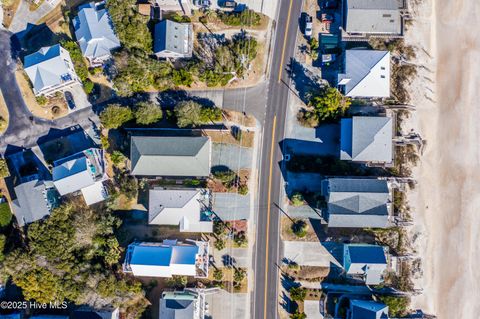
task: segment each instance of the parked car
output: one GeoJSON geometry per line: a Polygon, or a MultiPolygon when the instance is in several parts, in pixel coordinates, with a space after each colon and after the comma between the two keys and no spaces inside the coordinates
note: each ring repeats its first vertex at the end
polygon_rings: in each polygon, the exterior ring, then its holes
{"type": "Polygon", "coordinates": [[[72,93],[68,91],[65,91],[64,94],[65,99],[69,108],[72,110],[76,108],[76,106],[73,97],[72,93]]]}
{"type": "Polygon", "coordinates": [[[334,21],[334,16],[330,14],[323,13],[321,16],[321,21],[324,23],[333,23],[334,21]]]}
{"type": "Polygon", "coordinates": [[[209,0],[194,0],[194,5],[198,6],[199,7],[210,7],[211,5],[211,1],[209,0]]]}
{"type": "Polygon", "coordinates": [[[235,8],[237,5],[236,1],[226,0],[220,3],[221,8],[222,7],[227,8],[235,8]]]}
{"type": "Polygon", "coordinates": [[[304,22],[305,20],[304,28],[304,32],[305,36],[309,37],[312,35],[313,23],[313,19],[310,15],[306,14],[305,15],[304,22]]]}
{"type": "Polygon", "coordinates": [[[333,10],[337,8],[338,6],[338,2],[335,0],[329,0],[322,3],[322,8],[325,9],[331,9],[333,10]]]}

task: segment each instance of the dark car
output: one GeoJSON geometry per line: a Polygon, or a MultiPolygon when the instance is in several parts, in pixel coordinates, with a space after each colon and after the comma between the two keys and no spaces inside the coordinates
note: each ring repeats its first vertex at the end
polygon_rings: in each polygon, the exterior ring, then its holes
{"type": "Polygon", "coordinates": [[[332,10],[337,8],[338,6],[338,2],[335,0],[329,0],[322,3],[322,8],[325,9],[332,9],[332,10]]]}
{"type": "Polygon", "coordinates": [[[76,106],[73,97],[72,93],[68,91],[65,91],[64,93],[65,99],[69,108],[72,110],[76,108],[76,106]]]}
{"type": "Polygon", "coordinates": [[[235,8],[237,5],[236,1],[226,0],[225,0],[220,3],[221,8],[222,7],[227,8],[235,8]]]}
{"type": "Polygon", "coordinates": [[[194,3],[194,5],[201,7],[210,7],[211,5],[211,1],[209,0],[195,0],[194,3]]]}

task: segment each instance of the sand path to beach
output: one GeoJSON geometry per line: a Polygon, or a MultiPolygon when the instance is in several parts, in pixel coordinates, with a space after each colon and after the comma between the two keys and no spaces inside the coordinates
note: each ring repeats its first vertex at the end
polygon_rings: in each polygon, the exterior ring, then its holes
{"type": "Polygon", "coordinates": [[[426,66],[419,72],[420,82],[413,99],[418,108],[416,114],[417,128],[428,143],[420,164],[414,172],[418,182],[411,203],[416,207],[415,215],[418,227],[423,233],[419,252],[423,259],[424,276],[420,283],[424,290],[424,295],[414,298],[413,305],[435,315],[440,319],[480,319],[480,105],[480,0],[425,0],[417,21],[411,31],[415,32],[408,41],[421,43],[427,53],[419,55],[419,62],[426,66]]]}

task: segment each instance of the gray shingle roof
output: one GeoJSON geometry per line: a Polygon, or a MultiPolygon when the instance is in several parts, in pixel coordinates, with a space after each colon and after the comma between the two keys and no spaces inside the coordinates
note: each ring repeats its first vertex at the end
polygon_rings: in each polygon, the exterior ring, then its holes
{"type": "Polygon", "coordinates": [[[51,188],[47,189],[44,182],[38,179],[33,179],[16,186],[14,189],[16,195],[16,199],[12,202],[15,215],[20,226],[40,220],[50,214],[50,205],[48,200],[49,196],[53,196],[57,193],[51,188]]]}
{"type": "Polygon", "coordinates": [[[346,23],[345,27],[347,32],[352,33],[392,34],[402,34],[401,17],[397,0],[347,0],[347,4],[346,23]]]}
{"type": "Polygon", "coordinates": [[[160,319],[192,319],[196,317],[194,315],[195,311],[195,297],[189,294],[183,293],[167,293],[160,301],[160,319]]]}
{"type": "Polygon", "coordinates": [[[388,223],[389,209],[387,205],[390,199],[388,184],[386,180],[367,179],[331,178],[326,181],[328,204],[328,221],[329,227],[356,227],[360,228],[369,227],[386,227],[388,223]]]}
{"type": "Polygon", "coordinates": [[[110,55],[110,50],[120,47],[120,42],[114,32],[110,18],[106,9],[99,9],[93,2],[80,7],[81,9],[74,21],[75,35],[84,56],[91,58],[98,58],[110,55]]]}
{"type": "Polygon", "coordinates": [[[193,37],[193,31],[191,23],[180,23],[168,20],[163,20],[155,25],[154,40],[154,51],[157,55],[164,51],[172,52],[183,56],[184,57],[191,57],[192,53],[193,37]]]}
{"type": "Polygon", "coordinates": [[[393,156],[393,152],[392,131],[393,127],[392,118],[388,117],[359,117],[355,116],[352,118],[345,118],[341,120],[341,131],[340,160],[349,160],[361,162],[383,162],[388,163],[392,162],[393,156]]]}
{"type": "Polygon", "coordinates": [[[208,176],[210,173],[210,154],[211,144],[208,137],[168,137],[146,136],[131,136],[131,167],[132,175],[145,176],[186,176],[190,177],[199,176],[208,176]]]}

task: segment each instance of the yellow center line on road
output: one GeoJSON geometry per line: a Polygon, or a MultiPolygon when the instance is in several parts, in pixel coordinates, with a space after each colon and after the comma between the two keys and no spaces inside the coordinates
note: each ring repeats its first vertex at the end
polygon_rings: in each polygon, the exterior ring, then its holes
{"type": "Polygon", "coordinates": [[[278,83],[280,83],[282,74],[283,72],[283,68],[285,52],[287,39],[289,28],[289,24],[291,13],[292,6],[293,4],[293,0],[290,0],[289,7],[286,24],[284,38],[283,44],[282,53],[279,71],[278,79],[278,83]]]}
{"type": "Polygon", "coordinates": [[[265,285],[264,296],[264,319],[267,319],[267,307],[268,275],[268,271],[269,267],[268,263],[269,255],[269,233],[270,221],[271,199],[272,173],[273,169],[274,148],[275,142],[276,117],[276,113],[273,118],[272,135],[272,139],[270,153],[270,164],[269,171],[268,190],[267,213],[266,236],[266,249],[265,276],[265,280],[264,287],[265,285]]]}

